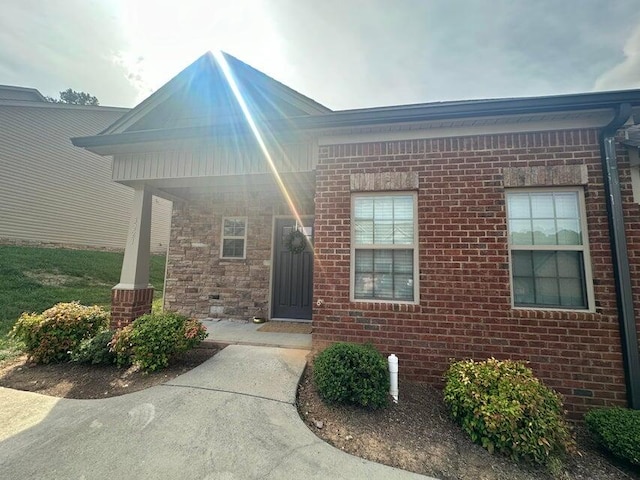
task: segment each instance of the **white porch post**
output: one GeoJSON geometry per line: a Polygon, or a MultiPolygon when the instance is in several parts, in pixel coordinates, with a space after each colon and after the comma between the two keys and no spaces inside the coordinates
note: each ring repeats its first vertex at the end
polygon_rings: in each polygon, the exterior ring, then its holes
{"type": "Polygon", "coordinates": [[[150,245],[151,237],[151,216],[152,194],[142,186],[135,189],[132,211],[120,280],[119,284],[113,288],[127,290],[149,288],[150,245]]]}
{"type": "Polygon", "coordinates": [[[131,216],[120,281],[112,290],[111,328],[115,329],[123,327],[142,315],[150,312],[153,299],[153,288],[149,283],[151,219],[152,193],[142,186],[135,189],[131,216]]]}

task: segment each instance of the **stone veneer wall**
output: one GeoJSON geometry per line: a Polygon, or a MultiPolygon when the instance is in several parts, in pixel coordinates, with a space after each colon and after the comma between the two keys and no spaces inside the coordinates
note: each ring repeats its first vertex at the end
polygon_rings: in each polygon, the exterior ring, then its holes
{"type": "MultiPolygon", "coordinates": [[[[164,308],[198,318],[224,318],[249,319],[254,316],[269,317],[273,222],[273,217],[291,215],[285,202],[276,190],[265,187],[263,191],[201,194],[182,204],[174,203],[165,285],[164,308]],[[247,217],[247,243],[245,259],[220,259],[221,229],[223,217],[247,217]]],[[[313,214],[313,201],[311,197],[298,207],[301,214],[313,214]]]]}

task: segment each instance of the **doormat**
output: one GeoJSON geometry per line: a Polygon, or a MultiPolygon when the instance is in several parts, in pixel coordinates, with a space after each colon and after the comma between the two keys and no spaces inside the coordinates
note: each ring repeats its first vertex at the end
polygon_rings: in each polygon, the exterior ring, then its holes
{"type": "Polygon", "coordinates": [[[274,321],[269,321],[256,330],[262,332],[282,333],[305,334],[311,334],[312,330],[312,327],[310,323],[282,322],[274,321]]]}

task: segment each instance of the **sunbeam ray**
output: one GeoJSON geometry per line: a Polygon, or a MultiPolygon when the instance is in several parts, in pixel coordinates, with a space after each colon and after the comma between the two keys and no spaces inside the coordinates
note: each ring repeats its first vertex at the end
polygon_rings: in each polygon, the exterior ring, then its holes
{"type": "MultiPolygon", "coordinates": [[[[264,156],[276,182],[281,192],[284,197],[291,212],[300,226],[304,229],[305,226],[301,216],[298,211],[296,205],[281,176],[269,151],[263,135],[255,121],[253,116],[235,79],[233,73],[222,52],[218,50],[212,53],[221,68],[227,82],[232,91],[253,134],[264,156]]],[[[314,247],[311,243],[312,251],[314,247]]],[[[283,154],[285,150],[281,149],[283,154]]]]}

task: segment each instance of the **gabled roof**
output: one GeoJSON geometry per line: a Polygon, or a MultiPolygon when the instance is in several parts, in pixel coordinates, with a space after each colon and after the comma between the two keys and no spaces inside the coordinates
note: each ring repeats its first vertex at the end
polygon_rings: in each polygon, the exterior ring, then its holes
{"type": "MultiPolygon", "coordinates": [[[[186,68],[127,114],[99,134],[109,135],[140,131],[197,126],[226,123],[231,119],[241,116],[241,111],[226,79],[223,68],[219,61],[211,52],[207,52],[186,68]]],[[[332,111],[230,55],[223,52],[222,55],[247,102],[252,105],[257,116],[267,119],[278,119],[327,113],[332,111]]]]}
{"type": "Polygon", "coordinates": [[[37,89],[33,88],[5,85],[0,85],[0,100],[21,101],[27,101],[46,102],[45,98],[37,89]]]}
{"type": "MultiPolygon", "coordinates": [[[[337,131],[348,132],[421,125],[425,128],[435,128],[436,124],[444,122],[458,125],[462,122],[475,124],[480,119],[500,118],[507,122],[520,122],[534,117],[544,119],[554,116],[599,115],[598,121],[605,125],[614,109],[623,103],[630,103],[634,114],[640,114],[640,90],[598,92],[540,97],[469,100],[332,111],[253,68],[228,54],[221,54],[258,123],[266,124],[270,132],[297,131],[333,132],[337,131]]],[[[72,139],[73,144],[101,154],[109,154],[118,149],[140,143],[206,137],[214,130],[220,135],[241,133],[247,125],[223,71],[223,67],[211,52],[201,57],[143,102],[99,135],[72,139]]]]}

